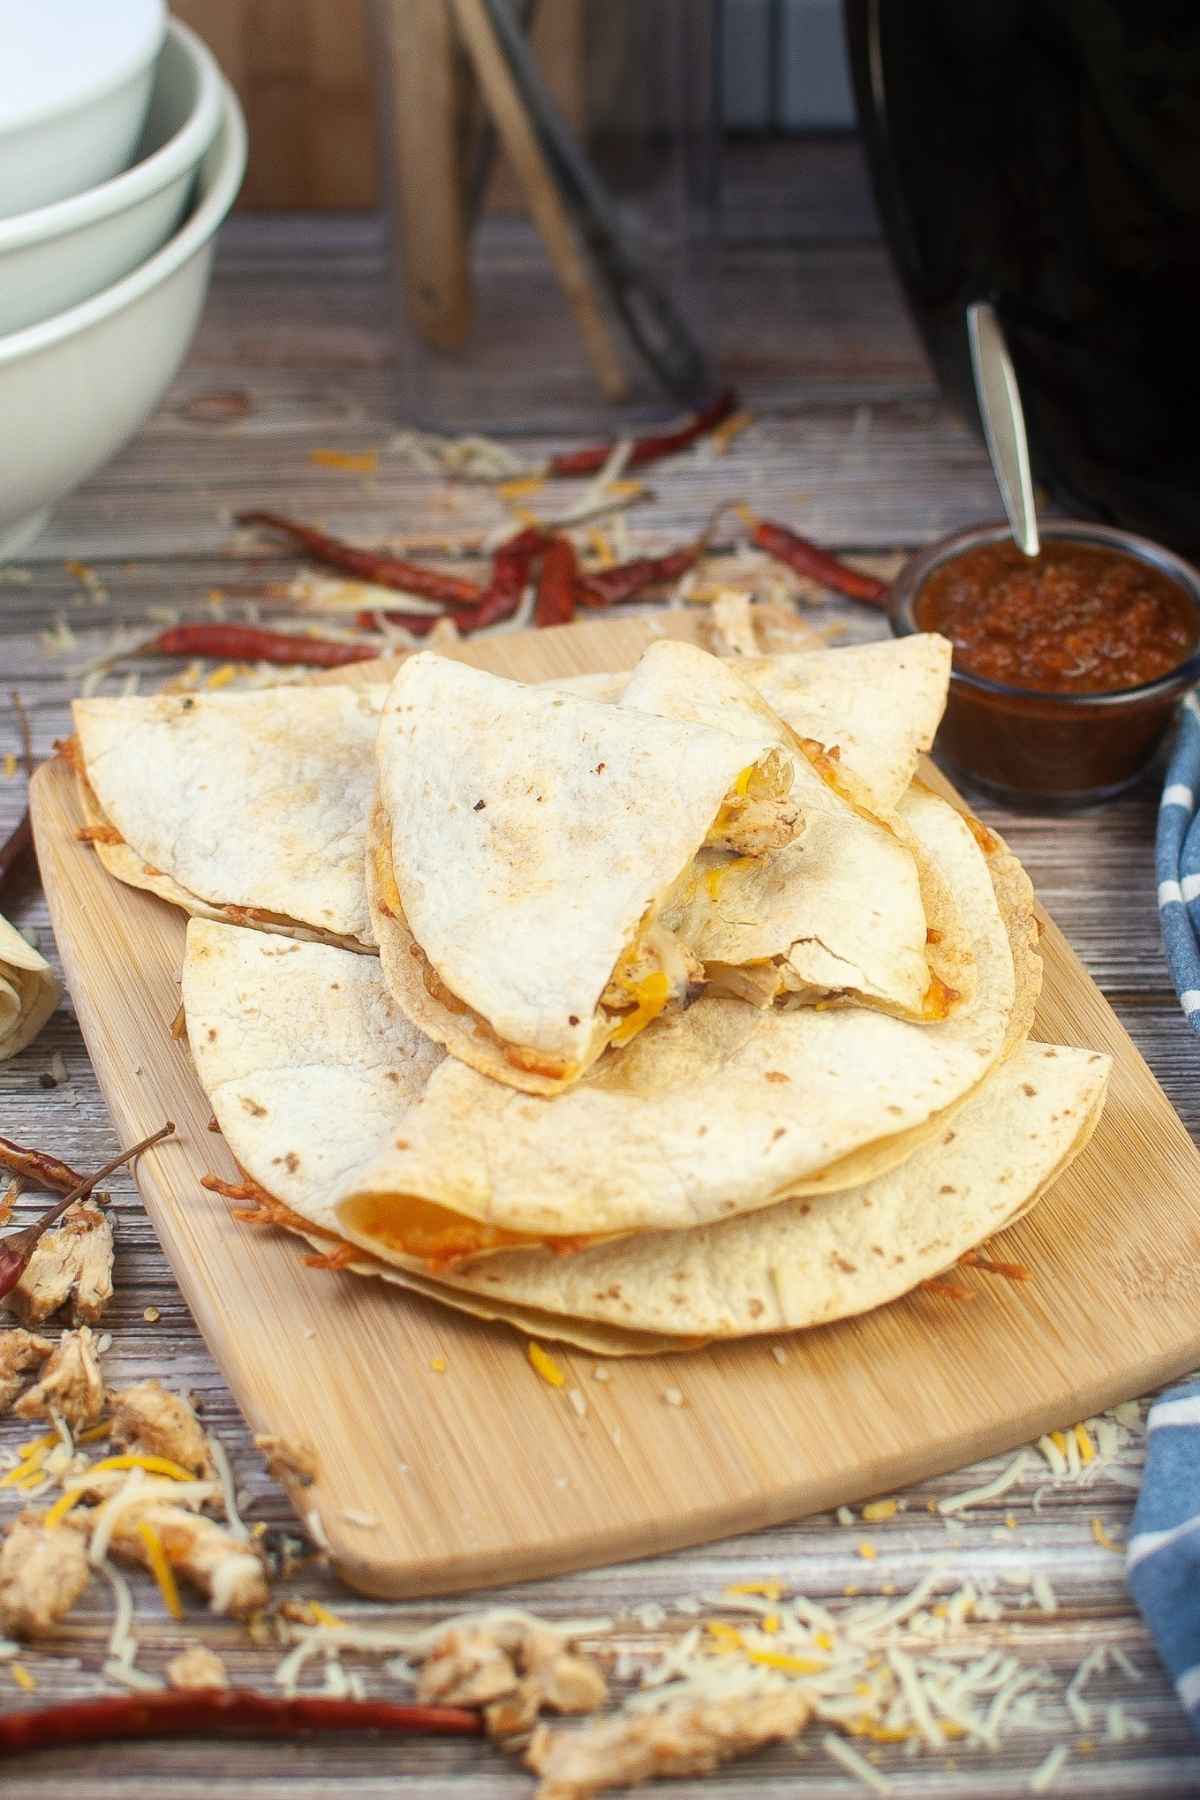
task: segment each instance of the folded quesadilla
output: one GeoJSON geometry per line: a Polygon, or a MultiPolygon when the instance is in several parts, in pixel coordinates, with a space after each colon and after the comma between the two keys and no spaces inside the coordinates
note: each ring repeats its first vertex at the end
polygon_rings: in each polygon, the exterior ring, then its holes
{"type": "MultiPolygon", "coordinates": [[[[920,754],[930,749],[945,708],[953,647],[939,634],[927,633],[857,646],[732,659],[732,667],[759,692],[773,710],[798,736],[838,748],[840,772],[859,781],[867,805],[886,816],[892,813],[915,775],[920,754]]],[[[554,685],[564,691],[611,702],[620,699],[630,679],[626,672],[561,677],[554,685]]]]}
{"type": "Polygon", "coordinates": [[[769,732],[736,734],[512,682],[433,655],[419,654],[404,662],[388,694],[378,736],[379,799],[368,848],[368,890],[387,983],[410,1019],[470,1066],[529,1093],[552,1094],[578,1079],[609,1045],[626,1045],[655,1018],[685,1001],[701,968],[657,916],[672,886],[706,845],[752,860],[789,842],[803,825],[792,799],[792,763],[769,732]]]}
{"type": "Polygon", "coordinates": [[[510,1247],[547,1245],[561,1252],[616,1233],[685,1228],[768,1206],[782,1196],[840,1191],[893,1167],[941,1130],[993,1066],[1027,1037],[1040,975],[1028,882],[997,840],[986,858],[958,814],[931,795],[911,796],[912,823],[952,873],[971,926],[980,981],[973,1003],[939,1025],[920,1025],[864,1009],[761,1012],[724,996],[704,997],[679,1015],[655,1021],[625,1048],[612,1051],[582,1081],[553,1099],[519,1095],[450,1057],[407,1088],[392,1080],[392,1039],[409,1047],[422,1041],[389,995],[376,964],[300,943],[269,957],[267,937],[193,920],[183,976],[190,1040],[202,1083],[237,1158],[273,1199],[302,1212],[313,1139],[340,1173],[335,1194],[338,1233],[394,1265],[425,1276],[510,1247]],[[363,1125],[346,1099],[367,1066],[379,1097],[363,1125]],[[268,1074],[280,1095],[294,1087],[306,1098],[293,1110],[260,1090],[268,1074]],[[356,969],[350,999],[340,965],[356,969]],[[391,1129],[377,1128],[392,1099],[391,1129]],[[353,1023],[351,1000],[367,1024],[353,1023]]]}
{"type": "MultiPolygon", "coordinates": [[[[628,1235],[589,1245],[505,1248],[457,1267],[392,1262],[346,1245],[335,1199],[338,1186],[373,1135],[395,1131],[422,1087],[454,1067],[408,1025],[383,988],[377,964],[322,945],[285,943],[262,934],[199,921],[190,925],[184,988],[196,1067],[230,1149],[262,1196],[263,1217],[300,1234],[355,1273],[380,1275],[466,1311],[607,1353],[641,1353],[714,1337],[740,1336],[825,1322],[881,1304],[949,1266],[968,1249],[1021,1215],[1086,1143],[1102,1103],[1109,1059],[1087,1051],[1027,1043],[993,1071],[955,1116],[888,1173],[827,1196],[795,1198],[695,1228],[628,1235]]],[[[510,1107],[558,1108],[574,1100],[577,1089],[563,1099],[536,1103],[509,1096],[510,1107]]],[[[781,1089],[780,1117],[792,1116],[795,1101],[781,1089]]]]}
{"type": "Polygon", "coordinates": [[[4,917],[0,914],[0,1060],[13,1056],[33,1041],[53,1012],[61,995],[61,986],[50,965],[4,917]]]}
{"type": "Polygon", "coordinates": [[[710,988],[722,988],[756,1004],[869,1004],[913,1019],[936,1020],[971,1000],[975,986],[974,958],[960,912],[935,860],[901,821],[871,811],[861,782],[841,768],[840,750],[796,735],[741,676],[740,670],[685,642],[664,640],[648,648],[629,679],[618,705],[703,723],[756,739],[771,731],[793,767],[792,791],[805,817],[805,832],[778,851],[755,860],[708,848],[695,858],[690,879],[677,884],[659,917],[702,962],[710,988]]]}
{"type": "Polygon", "coordinates": [[[301,685],[262,690],[77,700],[73,707],[88,833],[106,869],[127,884],[146,889],[197,916],[221,918],[362,949],[372,948],[363,866],[366,823],[374,786],[373,749],[385,688],[301,685]]]}

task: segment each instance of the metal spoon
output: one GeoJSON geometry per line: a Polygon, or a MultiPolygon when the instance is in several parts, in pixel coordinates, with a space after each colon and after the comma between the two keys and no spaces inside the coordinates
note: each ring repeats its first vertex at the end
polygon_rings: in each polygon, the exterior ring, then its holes
{"type": "Polygon", "coordinates": [[[977,398],[992,468],[1016,544],[1029,558],[1039,555],[1040,543],[1024,418],[1015,373],[999,321],[991,304],[982,301],[969,304],[966,315],[968,336],[977,398]]]}

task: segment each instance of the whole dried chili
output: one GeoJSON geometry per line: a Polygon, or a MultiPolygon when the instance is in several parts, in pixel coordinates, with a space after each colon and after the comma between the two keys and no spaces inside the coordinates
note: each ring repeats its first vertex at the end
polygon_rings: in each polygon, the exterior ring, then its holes
{"type": "Polygon", "coordinates": [[[59,1704],[0,1715],[0,1756],[14,1757],[37,1749],[64,1745],[202,1735],[286,1738],[309,1733],[379,1732],[390,1735],[480,1736],[483,1729],[480,1713],[465,1708],[317,1697],[278,1698],[236,1688],[133,1694],[59,1704]]]}
{"type": "Polygon", "coordinates": [[[45,1152],[25,1148],[0,1135],[0,1166],[32,1182],[65,1193],[75,1188],[85,1179],[68,1165],[45,1152]]]}
{"type": "Polygon", "coordinates": [[[8,1294],[16,1285],[41,1237],[62,1215],[72,1203],[90,1193],[97,1183],[123,1164],[129,1162],[148,1148],[174,1133],[174,1124],[168,1121],[163,1127],[111,1160],[92,1175],[81,1178],[67,1194],[36,1221],[0,1241],[0,1299],[8,1294]]]}
{"type": "Polygon", "coordinates": [[[751,541],[770,556],[801,575],[815,580],[846,597],[877,605],[885,604],[888,594],[888,586],[876,578],[851,567],[783,525],[757,517],[739,508],[751,529],[751,541]]]}
{"type": "MultiPolygon", "coordinates": [[[[708,405],[695,413],[676,428],[634,439],[622,468],[632,469],[680,452],[710,433],[736,410],[737,400],[732,390],[724,390],[708,405]]],[[[591,475],[603,469],[616,447],[610,443],[557,454],[546,465],[546,474],[557,477],[575,477],[591,475]]]]}
{"type": "Polygon", "coordinates": [[[316,561],[375,584],[405,592],[449,606],[469,606],[481,603],[485,595],[477,583],[382,553],[359,548],[315,529],[272,512],[255,510],[238,514],[236,521],[239,525],[265,527],[281,533],[316,561]]]}
{"type": "Polygon", "coordinates": [[[542,557],[533,615],[535,627],[557,626],[568,623],[574,618],[580,583],[578,563],[574,547],[568,537],[556,536],[550,540],[542,557]]]}
{"type": "MultiPolygon", "coordinates": [[[[464,636],[505,620],[517,611],[537,558],[551,541],[539,527],[526,527],[493,550],[490,579],[478,606],[470,609],[449,609],[441,615],[416,615],[389,610],[381,616],[389,623],[403,626],[418,636],[426,635],[441,617],[450,617],[464,636]]],[[[368,612],[358,614],[358,623],[368,628],[377,621],[378,615],[368,612]]]]}
{"type": "Polygon", "coordinates": [[[240,661],[333,668],[378,657],[380,647],[299,635],[284,634],[244,625],[201,622],[171,626],[127,653],[134,656],[191,657],[219,658],[228,662],[240,661]]]}
{"type": "Polygon", "coordinates": [[[641,596],[647,589],[679,580],[695,566],[700,556],[700,546],[690,545],[662,555],[638,557],[603,570],[591,571],[584,576],[580,598],[589,606],[607,606],[633,600],[641,596]]]}

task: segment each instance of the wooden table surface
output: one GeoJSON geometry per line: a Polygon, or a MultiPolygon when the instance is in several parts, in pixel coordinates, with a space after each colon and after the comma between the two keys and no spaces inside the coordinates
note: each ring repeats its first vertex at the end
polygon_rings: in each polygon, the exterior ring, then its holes
{"type": "MultiPolygon", "coordinates": [[[[354,227],[300,224],[273,232],[239,220],[225,240],[205,320],[185,369],[136,443],[60,508],[19,571],[0,571],[0,687],[18,686],[30,707],[39,751],[65,730],[78,671],[118,624],[150,628],[156,607],[202,615],[208,590],[295,571],[288,558],[247,554],[228,524],[238,506],[276,505],[366,540],[389,533],[466,531],[504,516],[487,490],[445,486],[386,450],[370,480],[311,462],[313,448],[382,449],[407,415],[397,393],[387,288],[373,243],[354,227]],[[52,655],[40,636],[58,617],[68,622],[78,646],[52,655]],[[245,394],[246,411],[221,419],[198,396],[245,394]],[[89,564],[106,590],[99,598],[64,565],[89,564]]],[[[997,510],[981,447],[942,406],[877,246],[853,241],[788,254],[747,246],[729,259],[718,313],[725,364],[758,421],[723,460],[681,460],[652,472],[658,505],[632,517],[635,534],[666,542],[701,523],[716,499],[739,495],[835,548],[891,554],[997,510]]],[[[1026,1570],[1051,1576],[1061,1607],[1052,1618],[1030,1609],[975,1628],[981,1647],[1001,1642],[1067,1676],[1097,1643],[1127,1650],[1142,1678],[1110,1670],[1088,1693],[1123,1701],[1150,1729],[1138,1742],[1078,1744],[1060,1781],[1076,1795],[1193,1795],[1200,1789],[1194,1742],[1124,1586],[1122,1557],[1095,1541],[1094,1519],[1119,1540],[1132,1510],[1141,1445],[1131,1437],[1117,1466],[1083,1488],[1031,1467],[1017,1487],[949,1532],[925,1502],[997,1472],[999,1463],[929,1483],[887,1524],[871,1527],[877,1561],[856,1554],[863,1532],[824,1514],[792,1526],[648,1562],[547,1581],[501,1595],[550,1617],[610,1614],[715,1592],[727,1582],[771,1576],[817,1599],[910,1586],[935,1557],[976,1580],[1026,1570]]],[[[1156,791],[1153,780],[1104,809],[1052,820],[977,801],[1004,832],[1191,1128],[1200,1125],[1196,1043],[1179,1016],[1159,947],[1152,860],[1156,791]]],[[[528,1792],[530,1780],[488,1749],[468,1744],[352,1740],[336,1744],[155,1744],[47,1752],[3,1771],[4,1791],[36,1799],[157,1800],[165,1785],[182,1800],[313,1800],[329,1794],[467,1799],[528,1792]]],[[[154,1375],[202,1400],[204,1420],[228,1446],[252,1518],[282,1522],[288,1515],[184,1306],[127,1176],[113,1180],[119,1244],[107,1374],[116,1383],[154,1375]]],[[[89,1169],[117,1148],[68,999],[34,1047],[0,1067],[0,1128],[89,1169]],[[50,1089],[43,1079],[58,1052],[68,1081],[50,1089]]],[[[909,1759],[889,1747],[879,1765],[898,1793],[992,1800],[1023,1793],[1054,1739],[1016,1733],[997,1751],[909,1759]]],[[[0,1707],[105,1691],[98,1671],[109,1624],[107,1588],[95,1584],[49,1649],[37,1645],[24,1659],[39,1689],[24,1697],[0,1662],[0,1707]]],[[[190,1606],[183,1626],[166,1618],[148,1581],[137,1580],[140,1666],[155,1672],[182,1641],[199,1636],[219,1650],[239,1679],[268,1686],[277,1652],[254,1649],[241,1629],[190,1606]]],[[[816,1748],[802,1763],[785,1749],[664,1793],[836,1797],[860,1788],[816,1748]]],[[[294,1580],[289,1592],[322,1600],[352,1619],[437,1619],[472,1605],[475,1599],[381,1607],[354,1597],[319,1569],[294,1580]]],[[[31,873],[4,896],[3,909],[52,951],[43,900],[31,873]]],[[[882,620],[867,609],[829,603],[813,617],[844,626],[846,642],[882,635],[882,620]]],[[[0,836],[24,803],[19,779],[0,780],[0,836]]],[[[651,1650],[663,1634],[631,1620],[624,1641],[651,1650]]],[[[375,1666],[362,1662],[370,1692],[400,1692],[375,1666]]],[[[4,710],[0,752],[18,744],[12,710],[4,710]]],[[[29,1429],[3,1423],[0,1446],[24,1440],[29,1429]]],[[[520,417],[520,372],[509,371],[514,417],[520,417]]],[[[580,395],[579,430],[592,420],[580,395]]]]}

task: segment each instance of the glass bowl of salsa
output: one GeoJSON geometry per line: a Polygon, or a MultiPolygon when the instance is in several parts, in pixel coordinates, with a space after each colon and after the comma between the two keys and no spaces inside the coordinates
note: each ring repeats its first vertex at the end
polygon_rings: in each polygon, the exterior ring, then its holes
{"type": "Polygon", "coordinates": [[[966,530],[931,545],[911,558],[892,585],[889,610],[895,635],[938,630],[955,645],[949,699],[937,747],[957,769],[999,797],[1060,807],[1108,799],[1135,781],[1155,756],[1181,695],[1200,678],[1200,573],[1182,558],[1150,541],[1112,527],[1075,520],[1050,520],[1041,526],[1042,551],[1034,560],[1022,555],[1004,522],[966,530]]]}

